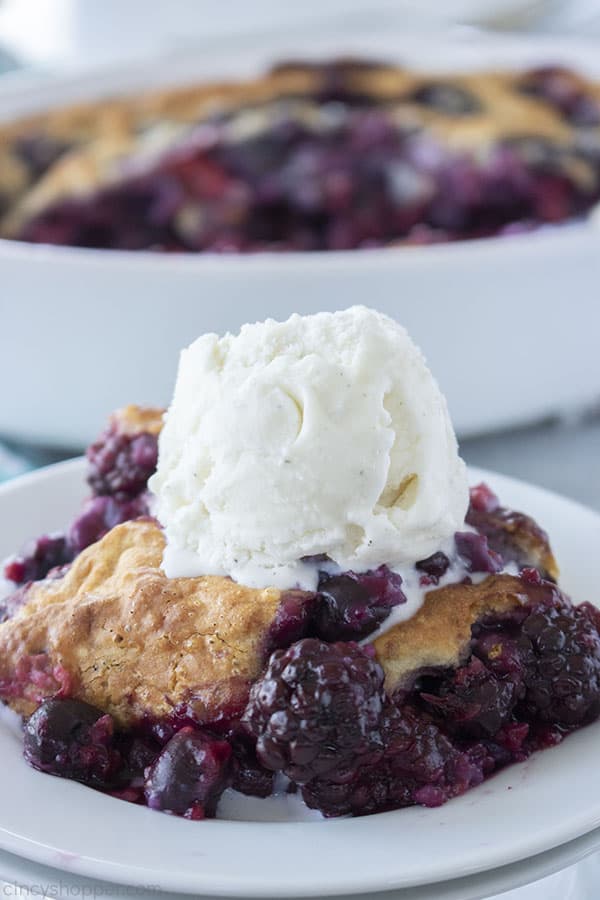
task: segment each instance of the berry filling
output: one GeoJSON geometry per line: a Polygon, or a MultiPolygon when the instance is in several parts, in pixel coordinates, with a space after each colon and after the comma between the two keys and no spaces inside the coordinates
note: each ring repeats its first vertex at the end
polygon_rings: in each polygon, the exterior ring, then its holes
{"type": "MultiPolygon", "coordinates": [[[[455,535],[455,556],[439,551],[415,564],[414,576],[424,592],[439,585],[471,580],[469,574],[496,575],[509,563],[520,572],[519,603],[505,611],[482,616],[472,625],[470,641],[457,667],[421,669],[391,697],[384,687],[385,673],[367,639],[383,625],[392,611],[407,602],[403,578],[385,566],[364,573],[336,572],[327,557],[312,560],[320,569],[317,592],[285,591],[265,639],[263,673],[218,721],[196,721],[187,708],[177,708],[169,719],[143,721],[131,730],[121,731],[110,715],[77,699],[70,673],[52,664],[46,651],[19,658],[12,683],[0,684],[0,695],[27,699],[38,707],[25,723],[24,756],[31,765],[43,772],[75,780],[120,798],[191,819],[215,816],[222,791],[228,788],[256,797],[269,797],[282,773],[308,805],[328,816],[361,815],[413,805],[435,807],[477,785],[498,770],[562,740],[568,733],[600,717],[600,614],[591,604],[573,605],[552,581],[554,565],[545,532],[529,517],[504,508],[486,485],[473,487],[467,521],[472,529],[455,535]]],[[[12,616],[27,600],[32,580],[60,576],[79,552],[119,522],[148,513],[146,482],[156,465],[156,437],[145,432],[126,434],[113,425],[88,451],[89,481],[94,493],[65,535],[44,536],[6,566],[6,575],[20,586],[4,603],[3,618],[12,616]]]]}
{"type": "Polygon", "coordinates": [[[552,580],[553,574],[548,569],[548,554],[544,551],[548,546],[548,535],[532,518],[524,514],[502,507],[496,495],[484,483],[472,488],[470,492],[470,504],[465,521],[476,530],[488,542],[484,553],[491,555],[499,555],[505,565],[512,562],[520,569],[534,565],[546,579],[552,580]]]}
{"type": "Polygon", "coordinates": [[[117,425],[113,424],[87,449],[88,470],[88,483],[96,496],[110,496],[119,501],[128,501],[145,491],[148,480],[156,468],[158,456],[157,436],[148,433],[126,434],[120,431],[117,425]]]}
{"type": "Polygon", "coordinates": [[[393,608],[407,602],[401,587],[403,578],[383,565],[377,569],[358,574],[351,571],[337,574],[321,571],[316,594],[299,591],[288,591],[283,596],[268,635],[267,646],[268,651],[288,646],[304,637],[315,637],[327,642],[361,640],[371,634],[387,619],[393,608]]]}
{"type": "MultiPolygon", "coordinates": [[[[367,720],[377,752],[370,761],[339,762],[326,777],[309,768],[301,770],[298,777],[306,803],[328,816],[359,815],[416,804],[434,807],[482,782],[489,775],[510,763],[523,760],[535,750],[554,745],[571,731],[596,719],[600,713],[600,618],[596,609],[586,604],[575,608],[553,585],[540,579],[536,585],[524,579],[529,601],[523,606],[501,616],[488,617],[475,624],[469,658],[457,669],[426,672],[409,690],[376,704],[376,718],[367,720]]],[[[287,727],[288,716],[296,716],[298,706],[291,697],[282,701],[287,671],[273,657],[266,677],[253,688],[246,717],[261,747],[275,738],[276,751],[263,757],[264,764],[284,771],[297,745],[298,726],[287,727]]],[[[324,665],[319,672],[319,691],[335,696],[338,674],[324,665]]],[[[287,652],[289,659],[313,652],[301,642],[287,652]]],[[[321,721],[300,716],[301,724],[318,732],[321,721]]],[[[293,670],[298,681],[293,688],[304,696],[303,670],[293,670]]],[[[329,726],[330,706],[322,704],[319,712],[329,726]]],[[[328,743],[334,753],[341,753],[335,737],[328,743]]],[[[371,659],[367,648],[354,652],[364,654],[365,663],[371,659]]],[[[346,714],[356,720],[357,710],[346,714]]]]}
{"type": "Polygon", "coordinates": [[[54,535],[45,535],[25,545],[17,556],[7,562],[4,569],[4,577],[18,585],[28,582],[43,579],[55,568],[64,566],[72,561],[74,555],[65,535],[56,534],[54,535]]]}
{"type": "MultiPolygon", "coordinates": [[[[156,467],[158,452],[157,435],[145,432],[129,434],[119,430],[118,424],[112,424],[87,450],[88,472],[87,480],[93,495],[87,500],[65,534],[44,535],[29,543],[4,565],[4,577],[16,585],[22,585],[56,575],[58,577],[80,552],[103,537],[106,533],[118,524],[150,514],[147,484],[156,467]]],[[[3,602],[2,620],[13,613],[16,604],[11,597],[3,602]]]]}
{"type": "Polygon", "coordinates": [[[549,66],[535,69],[527,73],[521,83],[520,90],[524,93],[537,98],[541,98],[573,125],[581,127],[593,127],[600,124],[600,104],[596,98],[586,93],[584,88],[577,77],[570,70],[557,66],[549,66]]]}
{"type": "MultiPolygon", "coordinates": [[[[538,69],[525,74],[513,90],[547,104],[576,130],[570,142],[551,141],[536,135],[509,135],[474,151],[453,149],[414,112],[419,106],[444,119],[442,124],[487,115],[479,98],[462,86],[445,81],[426,82],[402,96],[379,98],[357,93],[352,79],[358,64],[321,66],[322,87],[312,95],[286,94],[253,107],[216,114],[180,135],[171,148],[152,162],[129,161],[119,181],[82,196],[56,200],[26,223],[17,237],[25,241],[85,247],[172,252],[229,252],[341,250],[401,244],[424,244],[527,230],[545,223],[562,221],[588,212],[600,199],[600,160],[597,137],[589,130],[600,123],[599,102],[574,74],[559,68],[538,69]]],[[[48,153],[43,145],[38,154],[43,159],[48,153]]]]}
{"type": "Polygon", "coordinates": [[[24,757],[33,767],[41,771],[82,782],[94,787],[106,788],[115,784],[121,763],[121,757],[114,745],[114,734],[112,718],[101,711],[85,703],[73,699],[48,700],[40,705],[26,723],[24,737],[24,757]]]}
{"type": "Polygon", "coordinates": [[[214,739],[191,728],[185,726],[170,740],[146,772],[144,790],[146,803],[151,808],[195,819],[202,819],[208,816],[214,816],[218,799],[230,782],[231,747],[227,742],[214,739]]]}
{"type": "Polygon", "coordinates": [[[340,641],[361,640],[377,629],[387,618],[393,608],[406,602],[406,598],[401,588],[402,580],[400,575],[391,571],[385,565],[375,570],[358,574],[351,572],[339,575],[329,575],[322,572],[318,586],[318,601],[313,624],[313,634],[325,641],[340,641]]]}
{"type": "Polygon", "coordinates": [[[64,695],[42,702],[25,726],[25,757],[34,767],[111,793],[121,798],[194,819],[214,816],[221,794],[228,786],[246,794],[265,798],[274,792],[276,774],[282,773],[299,789],[306,804],[328,816],[361,815],[413,805],[437,806],[477,785],[502,768],[561,741],[570,732],[597,719],[600,714],[600,613],[589,604],[575,606],[550,582],[531,569],[524,572],[520,582],[527,601],[503,613],[484,616],[473,624],[471,642],[464,662],[456,669],[427,669],[391,698],[384,689],[384,673],[370,645],[304,638],[272,653],[262,676],[252,685],[243,716],[236,710],[217,722],[199,724],[182,711],[165,721],[144,723],[129,733],[119,732],[109,714],[64,695]]]}

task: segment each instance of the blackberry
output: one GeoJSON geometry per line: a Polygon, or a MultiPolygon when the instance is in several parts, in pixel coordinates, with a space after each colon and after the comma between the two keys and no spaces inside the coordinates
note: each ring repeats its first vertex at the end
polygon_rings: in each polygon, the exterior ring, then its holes
{"type": "Polygon", "coordinates": [[[145,783],[145,796],[147,805],[153,809],[170,812],[187,818],[198,819],[214,816],[219,798],[230,783],[231,769],[231,746],[225,741],[217,740],[190,727],[185,727],[174,735],[147,772],[145,783]]]}
{"type": "Polygon", "coordinates": [[[317,808],[327,816],[364,815],[419,804],[433,808],[481,783],[495,768],[494,760],[482,744],[476,744],[465,750],[460,750],[426,714],[407,705],[399,708],[390,705],[385,716],[385,734],[386,746],[384,758],[376,765],[362,767],[354,773],[354,777],[341,783],[326,779],[315,779],[302,788],[304,801],[312,808],[317,808]]]}
{"type": "Polygon", "coordinates": [[[43,535],[27,544],[16,557],[6,563],[4,570],[5,577],[16,584],[21,585],[55,575],[60,576],[64,567],[69,565],[83,549],[100,539],[109,531],[117,525],[149,514],[148,495],[144,492],[130,499],[121,500],[111,496],[90,497],[84,504],[81,511],[73,521],[66,534],[43,535]]]}
{"type": "Polygon", "coordinates": [[[146,489],[147,481],[156,469],[158,454],[158,444],[157,437],[151,433],[125,434],[113,425],[100,435],[97,441],[89,446],[86,454],[88,462],[88,482],[94,493],[99,496],[111,496],[120,501],[124,501],[134,498],[146,489]]]}
{"type": "Polygon", "coordinates": [[[360,766],[379,759],[382,754],[382,715],[385,702],[384,673],[380,665],[363,649],[353,643],[328,644],[309,638],[296,643],[287,650],[272,653],[265,675],[253,686],[244,718],[245,723],[257,741],[257,754],[261,763],[270,770],[284,772],[291,780],[300,784],[335,772],[336,779],[346,778],[360,766]]]}
{"type": "Polygon", "coordinates": [[[435,693],[423,692],[419,695],[429,710],[443,721],[447,729],[462,736],[485,737],[494,736],[509,719],[519,698],[520,686],[518,682],[497,678],[478,657],[473,656],[467,665],[460,667],[442,679],[435,693]]]}
{"type": "Polygon", "coordinates": [[[106,788],[117,783],[121,764],[121,757],[114,745],[112,718],[98,709],[84,702],[72,699],[52,699],[42,703],[26,722],[24,734],[24,755],[27,762],[35,768],[47,773],[78,781],[93,787],[106,788]]]}
{"type": "Polygon", "coordinates": [[[529,638],[533,651],[533,658],[525,674],[526,694],[523,705],[525,716],[555,724],[569,730],[589,723],[600,715],[600,640],[597,610],[585,604],[575,608],[565,601],[554,606],[541,606],[534,608],[523,624],[523,634],[529,638]]]}

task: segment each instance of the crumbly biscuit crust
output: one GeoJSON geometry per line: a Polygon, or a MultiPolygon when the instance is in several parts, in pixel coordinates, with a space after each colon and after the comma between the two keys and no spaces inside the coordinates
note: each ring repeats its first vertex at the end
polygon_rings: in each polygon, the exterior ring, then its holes
{"type": "MultiPolygon", "coordinates": [[[[282,595],[276,589],[254,590],[222,577],[167,579],[160,568],[165,539],[155,521],[148,519],[118,525],[104,539],[83,551],[63,578],[35,583],[29,590],[26,603],[13,618],[0,625],[0,696],[21,715],[29,715],[41,700],[66,688],[67,693],[109,712],[123,728],[147,717],[163,720],[184,704],[200,723],[243,709],[250,685],[262,672],[266,636],[282,595]]],[[[408,683],[415,674],[427,667],[457,667],[468,652],[472,624],[489,613],[500,613],[528,599],[518,578],[499,574],[476,585],[456,584],[429,592],[420,611],[413,618],[392,628],[373,643],[378,659],[385,671],[389,694],[408,683]]]]}
{"type": "Polygon", "coordinates": [[[115,411],[109,418],[110,425],[115,427],[120,433],[133,436],[143,433],[158,435],[162,428],[165,409],[156,407],[141,407],[132,403],[115,411]]]}
{"type": "Polygon", "coordinates": [[[519,578],[506,575],[487,577],[481,584],[454,584],[429,592],[421,609],[410,619],[395,626],[376,640],[374,644],[377,656],[386,673],[386,688],[391,695],[399,688],[410,687],[411,680],[422,670],[430,667],[457,668],[468,654],[472,626],[480,619],[492,613],[501,613],[527,602],[527,595],[519,578]]]}
{"type": "Polygon", "coordinates": [[[165,539],[156,523],[150,519],[124,523],[79,555],[64,577],[33,584],[24,605],[13,618],[0,625],[0,694],[19,714],[30,715],[42,698],[53,695],[68,681],[67,692],[112,714],[120,726],[129,726],[146,716],[156,719],[168,717],[181,704],[188,704],[191,714],[201,723],[244,708],[250,683],[258,677],[262,668],[265,636],[279,603],[280,592],[274,589],[252,590],[219,576],[168,580],[160,568],[165,539]]]}

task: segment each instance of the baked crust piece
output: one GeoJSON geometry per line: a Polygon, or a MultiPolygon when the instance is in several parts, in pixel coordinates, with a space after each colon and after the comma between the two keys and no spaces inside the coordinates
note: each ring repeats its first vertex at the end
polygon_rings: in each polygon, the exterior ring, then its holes
{"type": "MultiPolygon", "coordinates": [[[[64,577],[30,585],[25,603],[12,618],[0,625],[0,696],[21,715],[29,715],[43,699],[64,692],[110,713],[125,728],[146,717],[163,720],[183,704],[200,723],[241,711],[247,699],[249,686],[262,672],[267,634],[282,596],[277,589],[255,590],[221,577],[167,579],[160,568],[164,544],[163,533],[152,519],[121,524],[80,554],[64,577]]],[[[391,694],[426,667],[455,667],[467,656],[472,625],[485,614],[502,612],[528,600],[519,578],[502,575],[489,578],[477,585],[457,584],[429,592],[420,611],[410,620],[396,626],[374,642],[376,654],[387,675],[386,686],[391,694]]]]}
{"type": "Polygon", "coordinates": [[[134,404],[130,404],[115,411],[109,418],[109,425],[115,428],[119,433],[134,436],[144,433],[158,435],[162,429],[165,409],[156,407],[141,407],[134,404]]]}
{"type": "Polygon", "coordinates": [[[560,569],[552,551],[545,533],[536,535],[523,528],[521,523],[517,524],[513,521],[509,521],[506,526],[507,531],[522,548],[528,558],[530,566],[536,568],[546,577],[550,577],[553,581],[557,582],[560,575],[560,569]]]}
{"type": "Polygon", "coordinates": [[[536,568],[543,576],[557,582],[560,574],[559,566],[553,554],[547,534],[535,521],[525,514],[500,507],[485,516],[485,523],[479,518],[470,519],[470,523],[479,531],[488,537],[494,531],[496,540],[492,537],[490,542],[500,554],[504,555],[504,543],[511,544],[520,550],[519,561],[521,566],[536,568]]]}
{"type": "MultiPolygon", "coordinates": [[[[542,97],[528,90],[528,73],[495,71],[445,75],[412,72],[392,65],[354,60],[338,60],[327,64],[289,63],[277,67],[265,76],[237,83],[210,83],[88,103],[52,111],[0,127],[0,191],[5,209],[0,231],[5,236],[17,236],[27,222],[59,200],[93,194],[99,188],[115,183],[134,172],[153,167],[161,157],[188,139],[198,123],[220,120],[241,110],[262,111],[265,126],[269,121],[268,105],[277,100],[298,102],[297,115],[311,118],[311,109],[340,90],[382,106],[406,134],[425,129],[449,151],[474,152],[481,160],[498,141],[533,140],[532,154],[539,153],[539,141],[549,143],[556,150],[553,166],[572,180],[584,193],[597,189],[598,171],[580,152],[582,130],[542,97]],[[18,148],[21,141],[40,137],[64,144],[64,152],[41,174],[29,168],[18,148]],[[418,101],[418,94],[432,85],[463,93],[469,102],[464,115],[418,101]]],[[[570,72],[573,85],[590,97],[600,99],[599,86],[570,72]]],[[[586,140],[600,136],[600,125],[585,127],[586,140]]]]}
{"type": "Polygon", "coordinates": [[[263,663],[265,636],[279,603],[280,592],[274,589],[254,590],[220,577],[167,579],[160,568],[165,538],[155,521],[148,519],[118,525],[100,541],[81,553],[63,578],[35,583],[29,588],[25,605],[9,620],[0,625],[0,696],[21,715],[30,715],[41,700],[62,691],[110,713],[124,728],[147,716],[158,720],[169,716],[181,703],[189,706],[190,713],[201,723],[244,708],[250,683],[259,676],[263,663]]]}
{"type": "Polygon", "coordinates": [[[377,657],[386,672],[386,690],[391,694],[402,688],[410,688],[415,676],[427,668],[457,668],[468,655],[472,626],[479,620],[492,613],[500,614],[527,602],[528,598],[520,579],[509,575],[490,576],[478,584],[454,584],[429,592],[421,608],[412,618],[393,627],[374,642],[377,657]]]}

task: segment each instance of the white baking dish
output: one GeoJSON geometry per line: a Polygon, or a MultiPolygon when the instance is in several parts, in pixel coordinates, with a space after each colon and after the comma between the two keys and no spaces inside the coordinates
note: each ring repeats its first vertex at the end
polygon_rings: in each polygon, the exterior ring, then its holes
{"type": "MultiPolygon", "coordinates": [[[[0,240],[0,434],[47,444],[80,445],[88,440],[110,409],[127,402],[165,403],[170,395],[179,349],[202,331],[235,329],[246,320],[339,308],[363,301],[400,319],[424,350],[449,399],[456,426],[463,435],[572,409],[600,398],[600,304],[596,296],[600,279],[600,231],[586,223],[556,227],[530,234],[435,246],[367,251],[249,256],[182,256],[45,247],[0,240]]],[[[280,58],[354,52],[442,69],[563,62],[600,77],[600,48],[594,42],[472,37],[455,42],[380,36],[349,41],[328,37],[305,44],[288,40],[226,56],[222,50],[149,60],[145,63],[61,78],[11,77],[0,90],[2,119],[78,100],[207,77],[250,74],[280,58]]]]}

